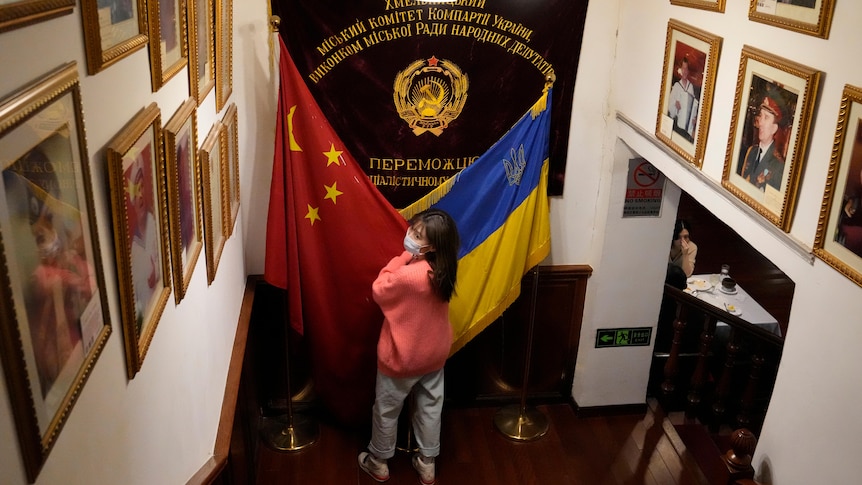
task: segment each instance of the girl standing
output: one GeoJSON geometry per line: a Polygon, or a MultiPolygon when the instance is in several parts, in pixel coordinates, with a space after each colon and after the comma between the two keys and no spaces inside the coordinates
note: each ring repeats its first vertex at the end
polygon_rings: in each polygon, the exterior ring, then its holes
{"type": "Polygon", "coordinates": [[[443,368],[452,346],[452,331],[448,316],[450,300],[455,288],[460,241],[455,222],[447,212],[431,208],[412,217],[404,241],[405,252],[391,260],[380,272],[372,286],[373,298],[383,311],[384,319],[377,347],[378,365],[375,400],[372,418],[372,436],[367,451],[358,454],[359,467],[380,483],[389,479],[387,460],[394,456],[398,419],[406,397],[414,390],[415,402],[412,425],[419,452],[411,459],[422,483],[428,485],[436,483],[434,461],[440,450],[440,432],[444,390],[443,368]]]}

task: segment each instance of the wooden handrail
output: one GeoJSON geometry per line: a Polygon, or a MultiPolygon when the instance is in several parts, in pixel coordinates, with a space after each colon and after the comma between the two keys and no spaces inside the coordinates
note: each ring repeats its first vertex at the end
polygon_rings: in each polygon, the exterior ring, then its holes
{"type": "Polygon", "coordinates": [[[717,432],[720,425],[729,420],[728,411],[732,408],[736,409],[733,423],[743,427],[759,428],[761,421],[754,422],[752,417],[757,410],[756,400],[763,384],[772,384],[766,379],[775,377],[764,373],[771,363],[777,368],[783,349],[783,338],[712,305],[670,285],[665,285],[664,295],[676,303],[676,317],[673,323],[673,337],[670,350],[663,371],[664,380],[661,387],[664,403],[670,403],[680,390],[686,392],[686,418],[697,418],[704,410],[703,404],[710,382],[714,384],[708,406],[710,413],[708,423],[713,431],[717,432]],[[697,354],[682,354],[683,334],[691,324],[701,324],[697,354]],[[697,360],[687,389],[681,390],[679,379],[682,355],[696,356],[697,360]],[[716,347],[715,335],[718,321],[728,324],[731,330],[725,347],[716,347]],[[743,365],[749,368],[745,376],[738,375],[737,369],[743,365]],[[703,315],[702,320],[696,322],[688,320],[694,315],[703,315]],[[720,362],[715,361],[717,353],[724,359],[720,362]],[[746,380],[740,384],[740,377],[746,380]]]}

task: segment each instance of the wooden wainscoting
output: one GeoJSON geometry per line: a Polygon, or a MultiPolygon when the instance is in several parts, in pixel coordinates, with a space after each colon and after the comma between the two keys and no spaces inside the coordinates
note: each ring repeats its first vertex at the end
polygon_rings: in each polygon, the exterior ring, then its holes
{"type": "MultiPolygon", "coordinates": [[[[539,270],[528,387],[528,397],[535,399],[570,400],[571,390],[581,328],[587,281],[593,269],[585,265],[566,266],[540,266],[539,270]]],[[[524,379],[524,366],[535,276],[531,271],[522,280],[521,294],[502,316],[450,358],[446,366],[446,400],[459,405],[473,405],[479,402],[516,400],[520,398],[524,379]]]]}

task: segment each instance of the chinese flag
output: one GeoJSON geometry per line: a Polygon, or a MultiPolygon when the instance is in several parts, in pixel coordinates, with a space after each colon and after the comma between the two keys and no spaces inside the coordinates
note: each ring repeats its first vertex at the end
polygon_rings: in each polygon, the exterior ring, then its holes
{"type": "Polygon", "coordinates": [[[373,403],[376,371],[376,345],[384,316],[372,298],[371,286],[379,271],[393,257],[401,253],[406,221],[379,192],[349,153],[322,113],[293,63],[280,37],[280,82],[274,158],[267,225],[264,279],[271,284],[287,290],[290,325],[308,340],[316,394],[337,420],[350,425],[364,424],[369,420],[373,403]]]}

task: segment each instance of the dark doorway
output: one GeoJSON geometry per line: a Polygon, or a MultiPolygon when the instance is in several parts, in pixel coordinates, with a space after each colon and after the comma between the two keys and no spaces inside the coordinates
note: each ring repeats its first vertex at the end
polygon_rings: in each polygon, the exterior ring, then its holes
{"type": "Polygon", "coordinates": [[[686,220],[690,223],[691,239],[699,246],[695,267],[695,273],[718,273],[722,264],[730,264],[730,275],[765,309],[777,320],[784,336],[787,336],[788,324],[795,287],[795,283],[758,251],[722,221],[701,205],[686,192],[681,193],[677,217],[686,220]]]}

